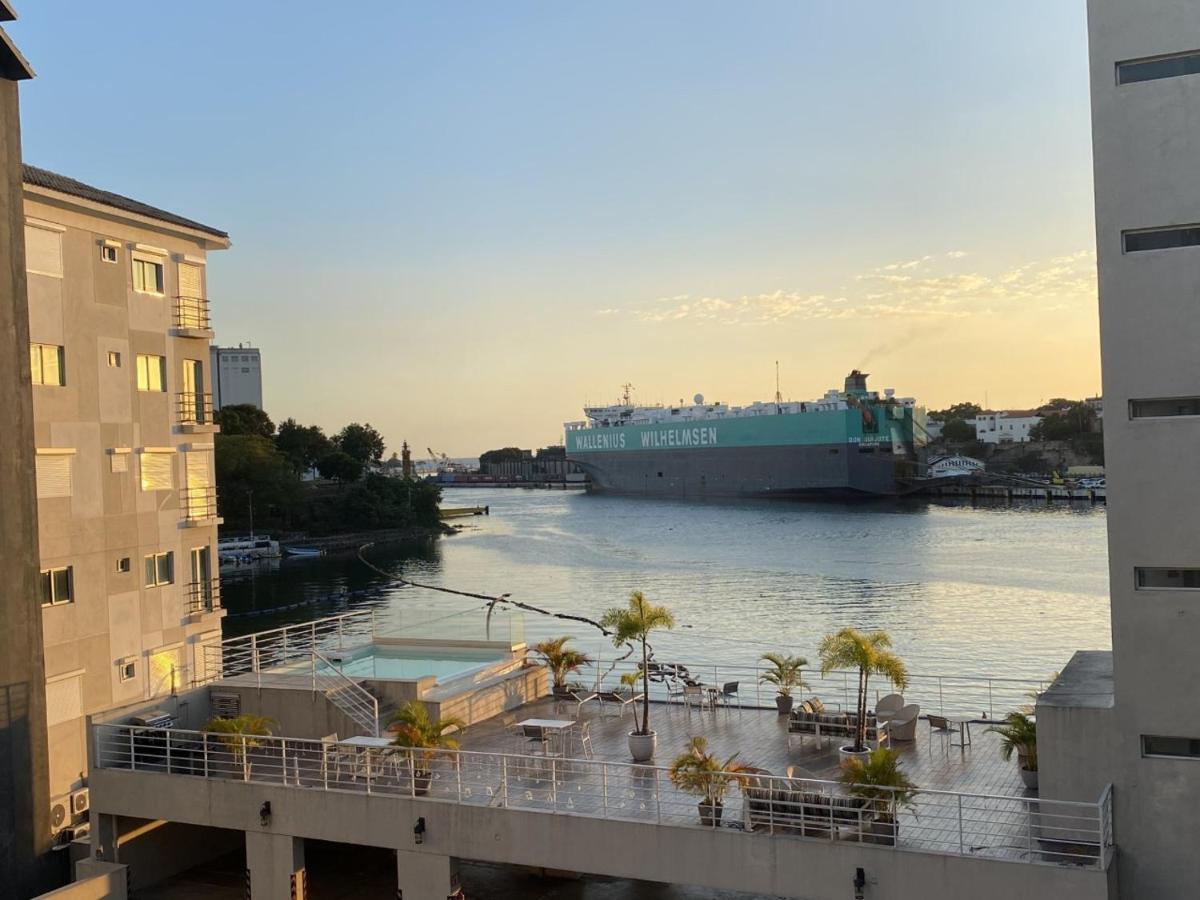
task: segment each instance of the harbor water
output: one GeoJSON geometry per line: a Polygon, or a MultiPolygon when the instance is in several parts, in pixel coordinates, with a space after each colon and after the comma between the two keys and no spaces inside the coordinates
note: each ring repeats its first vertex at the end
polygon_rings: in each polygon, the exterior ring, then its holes
{"type": "MultiPolygon", "coordinates": [[[[846,625],[887,631],[912,672],[1045,680],[1078,649],[1107,649],[1110,642],[1104,507],[1083,503],[988,505],[921,501],[820,504],[761,501],[694,504],[559,491],[455,489],[442,498],[445,506],[490,505],[491,516],[455,520],[461,533],[421,544],[379,546],[365,552],[375,567],[416,581],[494,596],[502,595],[549,610],[598,618],[605,608],[623,603],[635,588],[675,612],[677,629],[655,637],[656,658],[726,666],[751,666],[764,651],[781,650],[814,658],[821,636],[846,625]]],[[[349,555],[289,561],[222,576],[226,637],[365,606],[433,615],[476,608],[449,621],[483,623],[483,603],[395,584],[349,555]]],[[[612,646],[586,625],[524,614],[526,640],[571,633],[591,655],[612,656],[612,646]]]]}

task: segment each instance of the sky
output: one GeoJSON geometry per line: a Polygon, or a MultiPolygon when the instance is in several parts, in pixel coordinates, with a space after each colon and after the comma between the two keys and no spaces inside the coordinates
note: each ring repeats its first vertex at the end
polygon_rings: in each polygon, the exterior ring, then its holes
{"type": "Polygon", "coordinates": [[[774,396],[776,360],[785,398],[817,398],[855,367],[933,409],[966,399],[1004,409],[1099,393],[1099,364],[1084,0],[846,2],[454,3],[348,0],[343,4],[238,0],[208,2],[19,0],[9,32],[39,75],[21,89],[25,160],[230,231],[233,248],[210,256],[208,289],[219,343],[251,342],[263,351],[265,407],[276,421],[289,417],[333,431],[349,421],[370,421],[389,442],[466,457],[496,446],[555,444],[585,403],[614,402],[627,381],[639,402],[677,402],[694,394],[735,404],[774,396]]]}

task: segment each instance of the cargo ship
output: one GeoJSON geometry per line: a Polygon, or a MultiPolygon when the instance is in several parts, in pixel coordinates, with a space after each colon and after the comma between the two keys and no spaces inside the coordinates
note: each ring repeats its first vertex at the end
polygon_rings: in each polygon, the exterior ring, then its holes
{"type": "Polygon", "coordinates": [[[724,497],[852,497],[893,496],[908,492],[918,477],[926,444],[925,411],[911,398],[897,398],[891,389],[881,394],[867,390],[867,375],[855,369],[846,377],[843,390],[831,389],[820,400],[783,401],[777,391],[776,400],[740,406],[706,402],[698,393],[690,406],[634,405],[629,384],[620,403],[583,409],[587,419],[566,424],[566,456],[590,476],[593,491],[696,499],[724,497]]]}

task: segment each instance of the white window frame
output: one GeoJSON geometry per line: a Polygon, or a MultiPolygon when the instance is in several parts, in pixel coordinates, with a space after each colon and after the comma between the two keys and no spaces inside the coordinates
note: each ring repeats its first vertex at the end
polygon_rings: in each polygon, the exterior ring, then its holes
{"type": "Polygon", "coordinates": [[[60,279],[64,277],[64,266],[61,235],[67,231],[65,226],[39,219],[26,218],[24,223],[25,227],[58,234],[58,272],[49,272],[42,270],[28,267],[28,253],[26,261],[26,271],[31,274],[36,274],[60,279]]]}
{"type": "Polygon", "coordinates": [[[126,574],[131,573],[131,557],[127,556],[117,558],[116,571],[119,574],[126,574]]]}
{"type": "Polygon", "coordinates": [[[41,602],[43,608],[66,605],[74,603],[74,589],[73,566],[58,566],[40,570],[40,576],[49,576],[50,596],[49,601],[45,600],[43,591],[41,602]],[[65,572],[67,579],[67,596],[64,600],[57,597],[56,582],[55,575],[60,572],[65,572]]]}
{"type": "Polygon", "coordinates": [[[66,385],[65,361],[65,347],[61,345],[30,341],[30,364],[31,382],[36,386],[51,386],[62,387],[66,385]],[[59,376],[59,382],[49,382],[45,380],[45,354],[47,350],[56,351],[59,376]],[[37,355],[37,365],[35,370],[34,361],[35,350],[37,355]]]}
{"type": "Polygon", "coordinates": [[[137,353],[136,358],[136,384],[138,392],[149,393],[167,393],[167,374],[166,357],[156,354],[137,353]],[[152,381],[149,377],[150,371],[150,364],[151,360],[158,360],[159,376],[161,380],[161,387],[157,388],[147,386],[143,388],[143,366],[146,374],[145,384],[149,385],[152,381]]]}
{"type": "Polygon", "coordinates": [[[107,240],[100,243],[100,257],[103,263],[114,264],[119,264],[119,243],[107,240]]]}
{"type": "Polygon", "coordinates": [[[156,553],[144,555],[143,586],[148,589],[168,586],[175,583],[174,551],[165,551],[156,553]],[[165,581],[160,575],[160,563],[162,559],[166,561],[169,571],[165,581]],[[153,561],[153,581],[150,580],[150,572],[146,565],[149,561],[153,561]]]}
{"type": "Polygon", "coordinates": [[[119,682],[126,683],[137,679],[137,661],[136,657],[125,657],[119,661],[118,666],[119,682]]]}
{"type": "Polygon", "coordinates": [[[106,352],[106,356],[108,367],[113,368],[122,368],[122,351],[110,350],[106,352]]]}
{"type": "Polygon", "coordinates": [[[162,257],[152,253],[136,250],[130,254],[131,262],[131,282],[136,293],[156,297],[164,297],[166,293],[166,278],[167,270],[165,253],[162,257]],[[139,289],[137,274],[140,270],[139,263],[157,266],[161,275],[159,290],[148,290],[143,287],[139,289]]]}

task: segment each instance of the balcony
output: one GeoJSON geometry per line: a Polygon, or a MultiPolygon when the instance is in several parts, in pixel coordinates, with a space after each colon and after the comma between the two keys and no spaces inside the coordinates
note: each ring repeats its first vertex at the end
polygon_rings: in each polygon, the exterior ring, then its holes
{"type": "Polygon", "coordinates": [[[211,326],[208,299],[199,297],[180,296],[175,298],[173,332],[176,336],[200,338],[210,341],[214,336],[211,326]]]}
{"type": "Polygon", "coordinates": [[[180,490],[180,504],[182,512],[183,523],[185,527],[199,527],[209,525],[219,524],[216,489],[210,486],[184,488],[180,490]]]}
{"type": "Polygon", "coordinates": [[[190,613],[195,615],[217,611],[221,608],[219,579],[213,579],[189,582],[187,586],[188,592],[188,608],[190,613]]]}
{"type": "Polygon", "coordinates": [[[177,421],[182,432],[191,434],[200,433],[214,433],[220,430],[215,420],[212,397],[210,393],[188,392],[178,394],[176,400],[177,421]]]}

